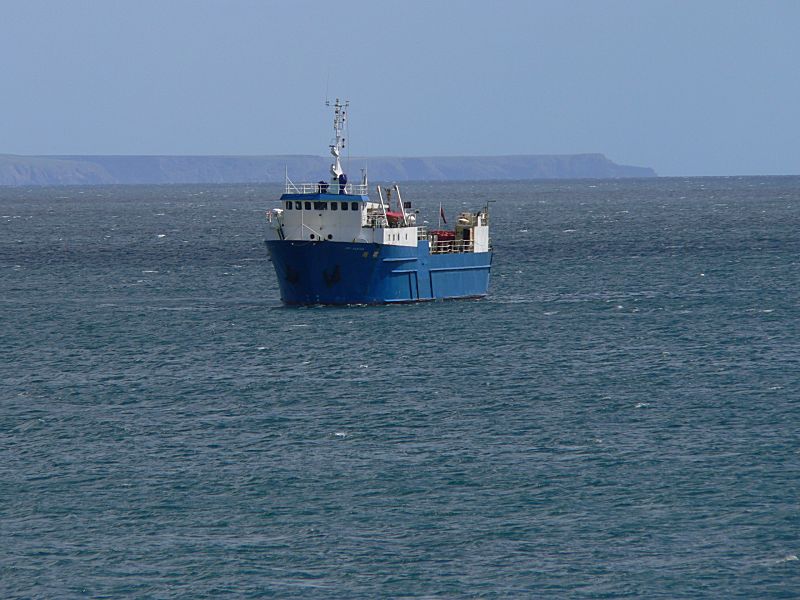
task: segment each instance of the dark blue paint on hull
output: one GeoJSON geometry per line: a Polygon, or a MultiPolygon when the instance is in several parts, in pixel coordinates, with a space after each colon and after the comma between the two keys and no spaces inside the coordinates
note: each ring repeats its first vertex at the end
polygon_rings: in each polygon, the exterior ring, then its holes
{"type": "Polygon", "coordinates": [[[313,304],[377,304],[482,297],[488,293],[492,256],[492,252],[476,253],[430,254],[428,242],[422,240],[417,248],[364,243],[313,241],[270,240],[266,242],[277,275],[282,301],[288,304],[308,305],[313,304]]]}

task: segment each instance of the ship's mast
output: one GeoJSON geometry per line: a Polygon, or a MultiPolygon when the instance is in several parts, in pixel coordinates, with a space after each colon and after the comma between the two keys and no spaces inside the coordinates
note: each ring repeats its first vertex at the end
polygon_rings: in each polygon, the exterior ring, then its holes
{"type": "MultiPolygon", "coordinates": [[[[330,150],[331,154],[334,158],[334,162],[330,168],[332,178],[330,183],[335,185],[340,183],[340,177],[344,174],[340,160],[341,151],[345,148],[345,139],[343,136],[343,132],[347,117],[346,113],[349,106],[349,101],[342,102],[337,98],[334,104],[334,127],[335,139],[334,143],[330,145],[330,150]]],[[[326,101],[326,106],[330,106],[330,102],[326,101]]]]}

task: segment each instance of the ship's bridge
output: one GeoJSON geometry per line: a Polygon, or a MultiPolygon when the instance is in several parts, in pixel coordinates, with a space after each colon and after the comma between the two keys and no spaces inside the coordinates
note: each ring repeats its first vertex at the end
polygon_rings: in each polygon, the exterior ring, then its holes
{"type": "Polygon", "coordinates": [[[302,184],[298,186],[287,186],[287,192],[280,197],[281,208],[268,212],[269,221],[274,221],[275,233],[279,239],[319,241],[351,241],[360,238],[366,217],[367,207],[370,203],[367,195],[349,193],[362,186],[346,186],[342,193],[330,193],[330,186],[326,192],[321,192],[320,184],[302,184]]]}

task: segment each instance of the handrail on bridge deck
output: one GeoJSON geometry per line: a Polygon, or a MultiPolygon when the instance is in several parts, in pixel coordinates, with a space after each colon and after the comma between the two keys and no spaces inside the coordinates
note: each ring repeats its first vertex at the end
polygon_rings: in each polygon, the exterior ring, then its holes
{"type": "Polygon", "coordinates": [[[351,195],[367,195],[367,189],[369,187],[365,184],[353,184],[349,183],[342,186],[339,184],[326,182],[304,183],[295,183],[287,178],[285,186],[285,193],[290,194],[317,194],[321,193],[334,194],[340,194],[342,189],[344,194],[351,195]]]}

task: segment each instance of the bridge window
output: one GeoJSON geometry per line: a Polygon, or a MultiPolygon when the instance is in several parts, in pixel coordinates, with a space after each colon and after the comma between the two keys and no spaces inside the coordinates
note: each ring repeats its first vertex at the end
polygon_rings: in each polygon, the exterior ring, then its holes
{"type": "Polygon", "coordinates": [[[345,211],[348,210],[348,202],[341,202],[341,210],[345,211]]]}
{"type": "Polygon", "coordinates": [[[316,201],[318,202],[314,202],[314,209],[317,210],[326,210],[327,208],[327,203],[323,201],[316,201]]]}
{"type": "Polygon", "coordinates": [[[360,210],[359,209],[359,203],[357,202],[351,202],[351,210],[356,211],[360,210]]]}
{"type": "Polygon", "coordinates": [[[295,209],[300,210],[302,209],[302,202],[300,201],[296,201],[295,204],[295,209]]]}
{"type": "Polygon", "coordinates": [[[311,210],[311,202],[309,201],[305,201],[305,210],[311,210]]]}
{"type": "Polygon", "coordinates": [[[338,209],[338,203],[334,201],[330,203],[330,210],[335,211],[338,209]]]}
{"type": "Polygon", "coordinates": [[[285,206],[287,210],[291,210],[292,208],[292,202],[290,201],[286,201],[285,204],[285,206]]]}

